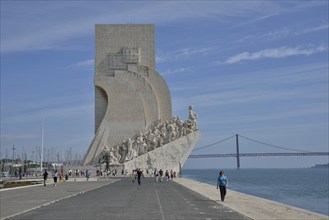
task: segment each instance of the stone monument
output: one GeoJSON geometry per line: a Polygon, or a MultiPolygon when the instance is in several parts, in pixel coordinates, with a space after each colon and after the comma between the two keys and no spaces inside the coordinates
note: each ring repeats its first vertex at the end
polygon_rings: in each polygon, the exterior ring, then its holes
{"type": "Polygon", "coordinates": [[[154,38],[154,25],[146,24],[135,24],[117,25],[101,24],[96,26],[95,74],[94,78],[95,90],[95,136],[84,158],[83,165],[93,165],[104,162],[103,158],[105,153],[111,166],[122,166],[130,172],[134,168],[149,169],[173,169],[178,172],[179,167],[183,165],[201,135],[197,128],[196,121],[197,116],[190,105],[188,118],[185,122],[178,117],[172,117],[172,108],[170,92],[166,83],[160,74],[156,72],[154,38]]]}

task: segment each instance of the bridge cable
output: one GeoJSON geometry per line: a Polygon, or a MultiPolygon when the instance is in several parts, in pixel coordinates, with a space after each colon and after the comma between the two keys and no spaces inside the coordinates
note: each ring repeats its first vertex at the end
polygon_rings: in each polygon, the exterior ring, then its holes
{"type": "Polygon", "coordinates": [[[307,153],[310,153],[310,151],[300,150],[295,149],[291,148],[282,147],[275,145],[270,144],[263,142],[250,138],[243,136],[239,134],[238,136],[254,142],[268,146],[275,148],[284,149],[284,150],[295,151],[307,153]]]}
{"type": "Polygon", "coordinates": [[[207,148],[217,144],[221,143],[230,139],[236,136],[237,135],[233,135],[229,137],[222,140],[218,141],[214,143],[209,144],[201,147],[196,148],[192,151],[195,151],[207,148]]]}

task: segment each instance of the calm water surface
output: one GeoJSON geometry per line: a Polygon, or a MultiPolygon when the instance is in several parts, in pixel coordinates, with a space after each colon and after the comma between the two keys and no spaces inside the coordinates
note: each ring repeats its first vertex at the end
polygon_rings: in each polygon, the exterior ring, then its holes
{"type": "MultiPolygon", "coordinates": [[[[225,169],[224,171],[229,180],[229,188],[236,191],[245,193],[286,204],[298,207],[326,215],[329,215],[329,210],[328,206],[329,202],[329,187],[328,180],[329,170],[325,168],[306,168],[304,169],[232,169],[225,169]]],[[[216,185],[217,177],[220,170],[214,169],[194,170],[189,168],[188,170],[182,169],[182,177],[187,178],[206,183],[216,185]]]]}

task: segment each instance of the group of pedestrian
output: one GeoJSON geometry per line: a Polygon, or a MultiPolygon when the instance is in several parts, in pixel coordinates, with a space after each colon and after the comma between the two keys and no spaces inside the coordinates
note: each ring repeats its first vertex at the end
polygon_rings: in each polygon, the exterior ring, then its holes
{"type": "MultiPolygon", "coordinates": [[[[53,186],[56,186],[59,178],[61,179],[59,180],[62,180],[62,176],[60,175],[59,174],[57,170],[54,170],[53,175],[52,173],[53,181],[53,186]]],[[[47,182],[49,174],[47,170],[48,169],[44,169],[43,176],[43,183],[45,187],[47,184],[47,182]]],[[[88,168],[87,170],[83,171],[83,173],[85,176],[87,180],[88,181],[91,174],[91,172],[88,168]]],[[[68,175],[66,173],[66,179],[68,179],[68,175]]],[[[72,176],[72,172],[70,172],[69,172],[69,176],[70,174],[71,173],[72,176]]]]}
{"type": "MultiPolygon", "coordinates": [[[[53,186],[56,186],[59,174],[58,173],[56,169],[53,174],[53,186]]],[[[49,172],[48,174],[47,169],[45,169],[43,174],[44,186],[46,186],[46,183],[48,178],[49,172]]]]}
{"type": "Polygon", "coordinates": [[[134,184],[136,179],[137,179],[138,185],[141,185],[141,177],[145,178],[144,177],[143,171],[139,168],[134,170],[133,170],[131,175],[132,181],[134,184]]]}
{"type": "MultiPolygon", "coordinates": [[[[225,176],[223,171],[220,171],[217,180],[217,187],[220,191],[220,197],[222,201],[224,201],[226,195],[228,183],[228,178],[225,176]]],[[[133,171],[131,175],[132,179],[133,184],[137,178],[138,185],[141,185],[141,177],[143,177],[144,179],[143,171],[139,168],[134,170],[133,171]]],[[[162,182],[163,180],[163,171],[161,168],[158,172],[156,168],[153,173],[156,182],[162,182]]],[[[172,179],[176,177],[175,172],[171,170],[169,174],[169,172],[170,171],[166,170],[165,175],[167,182],[170,180],[174,180],[172,179]]],[[[58,173],[56,169],[53,174],[53,186],[56,186],[59,174],[58,173]]],[[[48,178],[49,173],[48,175],[47,169],[45,169],[43,174],[44,186],[46,186],[46,182],[48,178]]],[[[85,171],[87,180],[88,181],[91,172],[88,169],[86,172],[85,171]]]]}
{"type": "Polygon", "coordinates": [[[85,170],[82,170],[78,169],[72,170],[70,167],[68,171],[68,176],[71,177],[76,176],[74,177],[85,176],[85,170]]]}
{"type": "Polygon", "coordinates": [[[175,177],[176,179],[176,172],[172,170],[169,172],[167,169],[165,172],[161,169],[158,171],[156,168],[153,172],[153,175],[155,179],[155,182],[162,182],[164,177],[165,177],[165,178],[167,182],[172,181],[173,181],[175,177]]]}

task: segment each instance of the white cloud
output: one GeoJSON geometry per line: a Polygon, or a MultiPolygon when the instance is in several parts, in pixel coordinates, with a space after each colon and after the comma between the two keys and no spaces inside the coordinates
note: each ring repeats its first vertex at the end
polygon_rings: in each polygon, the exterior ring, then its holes
{"type": "MultiPolygon", "coordinates": [[[[261,41],[267,42],[274,41],[282,40],[288,38],[294,38],[294,37],[315,32],[327,30],[329,28],[329,24],[322,24],[320,25],[308,27],[303,27],[303,29],[296,29],[291,27],[287,27],[285,26],[278,29],[268,31],[265,33],[258,33],[242,32],[241,35],[240,39],[238,39],[233,43],[243,44],[244,48],[248,45],[252,45],[261,41]]],[[[217,62],[217,64],[221,64],[223,62],[217,62]]],[[[227,44],[226,47],[227,49],[227,44]]]]}
{"type": "Polygon", "coordinates": [[[295,66],[273,68],[257,71],[245,72],[238,75],[231,75],[223,77],[220,75],[215,75],[211,77],[201,78],[195,81],[187,79],[183,85],[179,82],[171,84],[170,90],[175,93],[173,100],[173,109],[176,111],[184,111],[189,104],[197,104],[199,108],[208,108],[206,109],[229,107],[233,105],[244,105],[248,104],[257,105],[268,105],[269,102],[278,102],[287,103],[297,101],[307,100],[306,103],[310,103],[310,99],[315,104],[319,105],[326,99],[328,87],[326,83],[328,80],[328,63],[314,63],[295,66]]]}
{"type": "Polygon", "coordinates": [[[237,115],[233,113],[231,114],[223,115],[220,117],[216,118],[212,118],[206,122],[208,125],[225,124],[234,124],[241,123],[239,124],[246,123],[252,123],[257,122],[272,121],[284,119],[296,118],[306,116],[322,114],[327,114],[328,110],[325,105],[321,107],[323,108],[316,107],[312,107],[305,109],[290,109],[286,111],[276,112],[258,113],[258,115],[254,115],[251,117],[247,113],[246,115],[240,114],[242,115],[237,115]]]}
{"type": "Polygon", "coordinates": [[[1,122],[1,125],[18,124],[26,123],[41,120],[43,117],[55,119],[71,118],[69,119],[78,118],[82,116],[91,115],[92,115],[94,106],[94,103],[90,102],[86,102],[86,103],[79,104],[72,106],[59,106],[49,107],[45,109],[38,109],[28,115],[27,116],[25,112],[19,112],[14,115],[10,115],[5,117],[1,122]]]}
{"type": "Polygon", "coordinates": [[[243,89],[231,91],[221,91],[205,93],[198,95],[191,96],[187,97],[173,97],[173,105],[176,110],[182,110],[187,106],[192,103],[197,103],[199,108],[221,108],[229,106],[238,105],[266,105],[271,102],[292,102],[297,100],[318,99],[323,97],[322,93],[323,89],[312,88],[306,91],[300,90],[283,90],[277,91],[270,89],[266,91],[256,90],[255,91],[251,88],[247,89],[243,89]]]}
{"type": "Polygon", "coordinates": [[[325,30],[329,28],[329,24],[326,24],[318,26],[314,27],[311,27],[295,33],[296,35],[303,34],[311,33],[313,32],[325,30]]]}
{"type": "Polygon", "coordinates": [[[279,39],[284,38],[290,35],[291,33],[290,29],[286,27],[284,27],[280,29],[275,31],[271,31],[260,38],[263,38],[268,39],[275,40],[279,39]]]}
{"type": "Polygon", "coordinates": [[[259,37],[259,39],[277,40],[280,39],[286,38],[292,36],[292,37],[304,34],[307,34],[319,31],[325,30],[329,28],[329,24],[324,24],[322,25],[304,28],[303,30],[297,30],[295,31],[287,27],[283,27],[277,30],[273,31],[271,31],[259,37]]]}
{"type": "Polygon", "coordinates": [[[175,69],[171,70],[173,69],[168,69],[168,70],[162,73],[162,75],[166,75],[180,73],[191,71],[192,67],[183,67],[175,69]]]}
{"type": "Polygon", "coordinates": [[[95,63],[94,59],[88,59],[90,60],[81,61],[76,63],[72,65],[69,66],[71,67],[81,69],[83,69],[89,71],[93,70],[94,68],[94,61],[95,63]]]}
{"type": "Polygon", "coordinates": [[[275,48],[265,49],[260,51],[254,52],[243,52],[234,56],[228,58],[225,62],[227,64],[231,64],[238,63],[245,60],[256,60],[268,58],[282,58],[290,56],[305,55],[310,55],[329,50],[323,45],[321,45],[317,47],[312,47],[306,48],[300,47],[300,46],[292,48],[293,47],[285,47],[275,48]]]}
{"type": "Polygon", "coordinates": [[[200,55],[202,56],[207,55],[213,51],[214,49],[214,47],[210,48],[211,47],[207,47],[203,48],[185,48],[169,52],[164,53],[160,52],[157,54],[156,61],[157,63],[161,63],[173,61],[177,61],[178,60],[187,58],[193,55],[200,55]]]}
{"type": "MultiPolygon", "coordinates": [[[[154,23],[158,25],[176,22],[192,22],[196,19],[203,19],[211,17],[220,18],[220,21],[234,17],[249,17],[257,14],[261,16],[269,14],[274,3],[270,2],[248,2],[248,4],[234,4],[223,2],[192,2],[187,5],[183,2],[140,2],[136,3],[98,2],[87,2],[78,5],[70,3],[61,3],[51,2],[50,5],[41,3],[30,3],[25,5],[18,2],[7,2],[1,10],[2,14],[1,25],[1,52],[46,49],[66,49],[71,45],[70,40],[83,37],[94,32],[94,25],[98,23],[154,23]],[[38,19],[41,17],[47,19],[38,19]]],[[[188,53],[192,51],[184,51],[188,53]]]]}
{"type": "Polygon", "coordinates": [[[12,103],[8,105],[1,106],[1,112],[3,117],[1,121],[1,126],[6,126],[10,124],[19,124],[31,122],[40,120],[44,117],[54,118],[58,119],[65,118],[76,118],[90,114],[91,114],[94,107],[93,100],[92,102],[93,93],[78,93],[80,94],[54,97],[49,98],[49,97],[43,99],[39,98],[36,99],[22,100],[18,103],[12,103]]]}
{"type": "Polygon", "coordinates": [[[89,59],[91,60],[87,60],[76,63],[75,66],[80,67],[90,67],[94,65],[94,59],[89,59]]]}
{"type": "MultiPolygon", "coordinates": [[[[268,3],[268,5],[264,4],[258,5],[257,9],[254,12],[254,16],[250,19],[240,23],[237,25],[233,26],[233,28],[239,28],[242,26],[248,25],[252,24],[257,23],[275,16],[278,16],[286,14],[290,14],[296,12],[308,10],[308,9],[316,7],[328,7],[328,3],[325,1],[304,1],[306,2],[298,1],[281,1],[283,2],[277,1],[262,1],[268,3]],[[261,11],[259,10],[263,10],[263,14],[261,11]]],[[[249,0],[248,3],[250,2],[249,0]]]]}
{"type": "Polygon", "coordinates": [[[241,27],[246,25],[250,25],[254,23],[257,23],[270,18],[274,16],[277,16],[279,13],[279,11],[270,13],[266,15],[263,15],[263,14],[258,17],[254,18],[251,19],[244,22],[240,23],[237,25],[233,26],[233,28],[241,28],[241,27]]]}

